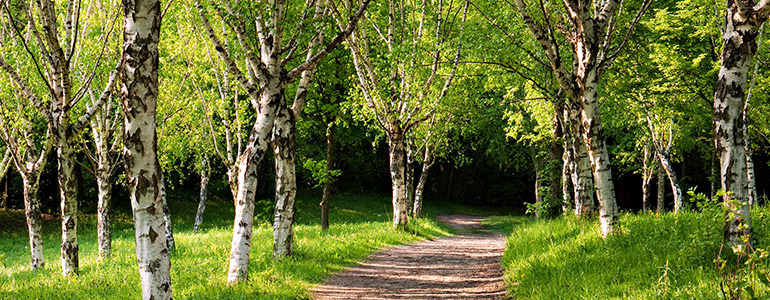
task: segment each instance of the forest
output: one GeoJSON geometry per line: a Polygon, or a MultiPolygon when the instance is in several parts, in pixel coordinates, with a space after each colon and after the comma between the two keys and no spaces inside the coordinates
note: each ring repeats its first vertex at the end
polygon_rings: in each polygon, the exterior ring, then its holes
{"type": "Polygon", "coordinates": [[[769,0],[295,0],[0,0],[0,275],[0,299],[342,299],[362,297],[378,299],[764,299],[770,296],[770,70],[763,26],[770,15],[769,0]],[[461,251],[452,274],[383,274],[357,288],[350,274],[370,265],[415,262],[411,269],[446,269],[447,260],[423,261],[428,255],[461,251]],[[436,277],[467,279],[463,267],[487,277],[461,285],[436,277]],[[470,259],[480,253],[497,253],[488,260],[470,259]],[[427,255],[413,259],[398,251],[427,255]],[[410,291],[399,295],[388,284],[410,291]],[[379,262],[383,255],[403,260],[379,262]],[[432,293],[419,282],[436,286],[432,293]]]}

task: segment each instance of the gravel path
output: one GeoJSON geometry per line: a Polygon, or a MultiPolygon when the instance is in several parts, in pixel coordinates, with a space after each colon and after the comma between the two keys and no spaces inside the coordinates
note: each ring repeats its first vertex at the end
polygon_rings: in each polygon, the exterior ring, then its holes
{"type": "Polygon", "coordinates": [[[311,297],[318,300],[331,299],[469,299],[503,299],[506,294],[501,270],[500,261],[505,245],[505,236],[485,230],[479,223],[483,217],[459,215],[438,216],[439,220],[455,228],[467,233],[414,244],[391,247],[370,256],[364,262],[330,278],[326,283],[315,288],[311,297]]]}

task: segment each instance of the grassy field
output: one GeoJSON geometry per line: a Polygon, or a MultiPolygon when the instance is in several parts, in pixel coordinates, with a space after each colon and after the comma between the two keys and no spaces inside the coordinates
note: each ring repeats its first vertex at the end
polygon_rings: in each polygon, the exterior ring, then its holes
{"type": "MultiPolygon", "coordinates": [[[[621,233],[605,239],[600,238],[598,220],[580,220],[573,217],[563,217],[551,220],[537,220],[527,217],[493,217],[485,220],[486,224],[509,234],[508,245],[503,258],[503,265],[507,284],[512,295],[518,299],[721,299],[720,278],[714,262],[722,243],[723,222],[714,222],[714,216],[692,212],[685,212],[678,215],[669,213],[661,215],[649,214],[622,214],[620,218],[621,233]]],[[[767,249],[770,243],[770,208],[757,208],[752,214],[757,247],[767,249]]],[[[756,299],[770,299],[770,288],[761,282],[759,270],[746,270],[745,275],[758,275],[744,282],[745,288],[742,299],[749,299],[749,289],[754,289],[756,299]]],[[[768,259],[764,259],[763,268],[767,270],[768,259]]],[[[722,253],[731,252],[727,247],[722,253]]],[[[723,254],[726,259],[732,259],[723,254]]]]}
{"type": "MultiPolygon", "coordinates": [[[[332,199],[331,226],[326,232],[319,229],[320,212],[317,198],[299,198],[295,237],[295,257],[276,262],[272,257],[272,228],[268,222],[262,222],[255,227],[250,266],[250,282],[232,287],[225,286],[232,229],[233,209],[231,201],[209,202],[201,233],[193,234],[192,227],[196,206],[195,200],[171,202],[177,250],[172,256],[172,279],[175,299],[307,299],[308,288],[379,249],[388,245],[401,244],[449,234],[448,229],[439,225],[430,217],[434,211],[447,211],[449,208],[427,208],[428,218],[416,222],[409,233],[390,229],[390,198],[377,196],[340,196],[332,199]]],[[[96,221],[94,215],[81,215],[78,231],[80,252],[80,275],[63,278],[59,260],[60,224],[57,218],[46,221],[44,242],[46,265],[42,270],[32,271],[29,266],[28,238],[22,211],[0,212],[0,299],[135,299],[140,297],[140,284],[136,268],[133,229],[130,213],[119,213],[114,217],[113,242],[113,257],[99,261],[96,245],[96,221]]]]}

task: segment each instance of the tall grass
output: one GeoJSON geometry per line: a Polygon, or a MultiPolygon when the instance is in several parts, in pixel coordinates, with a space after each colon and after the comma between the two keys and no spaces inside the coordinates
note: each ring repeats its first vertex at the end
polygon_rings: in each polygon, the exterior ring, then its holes
{"type": "MultiPolygon", "coordinates": [[[[375,196],[342,196],[332,199],[331,224],[330,230],[322,231],[316,220],[320,219],[319,199],[311,198],[299,199],[295,231],[295,256],[276,262],[272,257],[272,226],[264,220],[255,225],[249,270],[250,281],[233,287],[225,285],[232,229],[233,212],[232,201],[209,202],[201,232],[194,235],[192,228],[196,205],[193,197],[187,202],[171,201],[177,251],[171,256],[174,297],[178,299],[302,299],[308,297],[308,289],[333,273],[363,259],[369,254],[388,245],[401,244],[448,234],[448,230],[429,218],[417,221],[407,232],[392,229],[390,225],[390,203],[388,198],[375,196]]],[[[96,221],[93,215],[81,215],[78,231],[80,251],[80,275],[69,277],[60,276],[59,252],[60,236],[59,221],[55,218],[46,223],[44,241],[47,264],[42,270],[32,271],[29,266],[29,252],[23,212],[2,212],[0,225],[4,225],[0,232],[0,299],[135,299],[140,297],[140,283],[136,266],[132,218],[126,212],[117,214],[113,220],[113,255],[109,258],[99,261],[96,243],[96,221]]]]}
{"type": "MultiPolygon", "coordinates": [[[[552,220],[538,220],[528,217],[493,217],[484,221],[489,225],[509,233],[508,246],[503,258],[505,279],[514,298],[527,299],[722,299],[719,276],[714,261],[723,240],[722,231],[724,224],[714,220],[713,216],[696,212],[687,211],[677,215],[671,214],[624,214],[620,216],[621,232],[606,239],[601,239],[597,220],[580,220],[573,217],[562,217],[552,220]]],[[[770,208],[757,208],[752,212],[757,248],[768,248],[768,230],[770,226],[770,208]]],[[[755,280],[756,296],[761,299],[770,298],[770,288],[755,280]]]]}

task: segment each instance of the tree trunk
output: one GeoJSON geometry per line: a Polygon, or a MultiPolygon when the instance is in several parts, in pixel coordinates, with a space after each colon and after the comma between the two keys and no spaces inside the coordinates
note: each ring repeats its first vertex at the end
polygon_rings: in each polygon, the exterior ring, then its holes
{"type": "Polygon", "coordinates": [[[653,168],[650,164],[652,155],[650,153],[650,147],[645,145],[643,152],[643,160],[642,173],[643,177],[642,186],[642,193],[643,197],[642,202],[642,210],[646,213],[650,208],[650,191],[653,168]]]}
{"type": "MultiPolygon", "coordinates": [[[[329,228],[329,203],[332,191],[333,183],[328,179],[324,182],[322,200],[320,205],[321,207],[321,228],[324,230],[329,228]]],[[[326,137],[326,172],[330,172],[334,166],[334,133],[336,125],[333,121],[327,128],[326,137]]]]}
{"type": "Polygon", "coordinates": [[[254,204],[257,184],[259,167],[265,156],[270,140],[270,132],[273,126],[276,110],[283,100],[283,91],[279,77],[274,77],[267,85],[262,88],[260,95],[260,103],[261,109],[254,124],[245,148],[238,160],[238,177],[237,181],[238,185],[233,234],[228,272],[228,285],[248,280],[248,266],[252,240],[254,204]]]}
{"type": "Polygon", "coordinates": [[[205,211],[208,192],[208,185],[210,177],[210,171],[209,160],[207,156],[202,160],[202,166],[200,172],[200,178],[201,176],[200,184],[199,203],[196,214],[194,226],[194,233],[198,233],[200,225],[202,224],[204,211],[205,211]]]}
{"type": "Polygon", "coordinates": [[[585,81],[585,85],[582,90],[580,102],[582,106],[581,117],[583,136],[591,163],[594,177],[594,184],[600,207],[600,219],[602,236],[606,237],[617,229],[618,222],[617,213],[618,209],[615,194],[614,186],[609,158],[609,152],[606,145],[601,118],[600,109],[597,96],[598,83],[596,73],[596,68],[588,71],[585,81]]]}
{"type": "Polygon", "coordinates": [[[678,213],[681,209],[683,205],[683,198],[682,191],[679,185],[678,179],[674,170],[667,156],[659,151],[656,151],[662,168],[666,173],[668,177],[671,186],[674,199],[674,214],[678,213]]]}
{"type": "Polygon", "coordinates": [[[595,210],[595,201],[594,196],[595,192],[593,188],[593,177],[591,173],[591,163],[588,157],[588,153],[584,144],[583,141],[578,139],[574,142],[575,151],[577,151],[575,166],[576,171],[573,174],[573,181],[575,204],[575,214],[579,216],[587,215],[592,215],[595,210]]]}
{"type": "Polygon", "coordinates": [[[276,201],[274,225],[274,236],[273,255],[275,259],[280,259],[284,257],[293,255],[293,224],[295,213],[295,204],[297,187],[295,169],[295,153],[294,146],[295,122],[294,115],[283,103],[280,110],[276,116],[273,129],[272,138],[272,143],[275,161],[276,176],[276,201]]]}
{"type": "MultiPolygon", "coordinates": [[[[560,111],[557,110],[553,119],[553,139],[549,148],[549,164],[550,168],[549,175],[549,201],[553,201],[554,205],[562,196],[562,166],[556,162],[558,162],[563,159],[564,149],[558,141],[563,138],[563,135],[560,124],[560,111]]],[[[556,214],[558,207],[553,207],[555,208],[550,212],[556,214]]]]}
{"type": "Polygon", "coordinates": [[[166,189],[165,181],[163,175],[161,175],[161,190],[162,205],[163,219],[165,227],[165,236],[167,247],[170,252],[175,252],[175,242],[173,234],[173,226],[168,205],[166,189]]]}
{"type": "MultiPolygon", "coordinates": [[[[543,200],[543,196],[541,192],[542,183],[543,177],[543,161],[538,157],[536,152],[533,147],[532,153],[531,153],[533,161],[535,172],[535,181],[534,185],[535,191],[535,205],[537,206],[542,205],[543,200]]],[[[541,209],[535,209],[535,214],[536,218],[542,217],[540,213],[541,209]]]]}
{"type": "Polygon", "coordinates": [[[733,0],[729,0],[723,37],[722,61],[716,88],[713,113],[715,142],[720,164],[719,174],[722,187],[726,191],[724,204],[728,207],[725,230],[725,238],[732,247],[742,247],[748,251],[750,244],[751,225],[748,201],[749,192],[748,187],[744,132],[742,131],[744,121],[742,117],[748,72],[752,58],[757,50],[757,37],[758,29],[768,16],[764,5],[753,6],[753,0],[746,4],[733,0]]]}
{"type": "Polygon", "coordinates": [[[430,147],[426,147],[425,152],[423,158],[423,164],[422,169],[418,183],[415,190],[415,197],[413,209],[413,218],[422,218],[422,210],[424,199],[423,195],[424,191],[427,181],[429,172],[435,161],[430,147]]]}
{"type": "Polygon", "coordinates": [[[157,156],[156,114],[158,89],[158,76],[159,58],[158,47],[161,19],[160,1],[154,0],[123,0],[124,14],[124,39],[121,72],[121,99],[124,115],[124,148],[126,172],[134,222],[137,259],[141,281],[143,299],[163,300],[172,298],[169,252],[165,240],[165,226],[162,213],[163,205],[160,195],[162,176],[157,156]]]}
{"type": "Polygon", "coordinates": [[[61,256],[62,274],[66,276],[78,273],[78,252],[77,231],[78,213],[77,209],[78,205],[78,185],[75,174],[76,160],[74,153],[74,148],[67,138],[66,132],[60,132],[57,139],[58,173],[61,201],[61,226],[62,230],[61,251],[61,256]]]}
{"type": "MultiPolygon", "coordinates": [[[[97,227],[99,256],[102,258],[107,257],[111,255],[111,243],[112,239],[111,232],[111,221],[110,214],[111,208],[112,186],[110,174],[106,174],[106,172],[99,172],[97,175],[98,201],[97,216],[98,222],[97,227]]],[[[103,170],[100,166],[99,170],[103,170]]]]}
{"type": "Polygon", "coordinates": [[[407,146],[406,153],[405,175],[406,185],[405,189],[406,193],[406,207],[407,213],[411,212],[413,207],[414,199],[415,188],[414,181],[414,177],[415,171],[413,166],[414,158],[414,151],[407,146]]]}
{"type": "Polygon", "coordinates": [[[406,185],[405,172],[406,154],[404,148],[404,135],[400,132],[389,132],[388,137],[390,168],[392,187],[393,221],[393,227],[402,229],[405,228],[408,222],[408,216],[406,202],[406,185]]]}
{"type": "Polygon", "coordinates": [[[753,150],[749,147],[748,135],[746,135],[746,145],[745,149],[746,153],[747,177],[748,185],[748,203],[750,207],[757,203],[758,196],[757,192],[755,172],[753,158],[753,150]]]}
{"type": "Polygon", "coordinates": [[[664,169],[659,160],[658,159],[657,178],[657,204],[656,213],[660,214],[661,213],[665,212],[665,178],[664,169]]]}
{"type": "Polygon", "coordinates": [[[573,200],[572,193],[573,189],[572,182],[572,170],[571,166],[575,165],[574,161],[574,157],[571,151],[565,147],[565,150],[563,155],[562,172],[561,182],[562,200],[562,209],[563,213],[566,213],[573,209],[572,206],[573,200]]]}
{"type": "Polygon", "coordinates": [[[33,269],[39,269],[43,267],[45,263],[43,248],[42,232],[41,205],[39,195],[39,174],[27,174],[22,176],[25,209],[25,213],[28,227],[31,258],[31,265],[33,269]]]}

